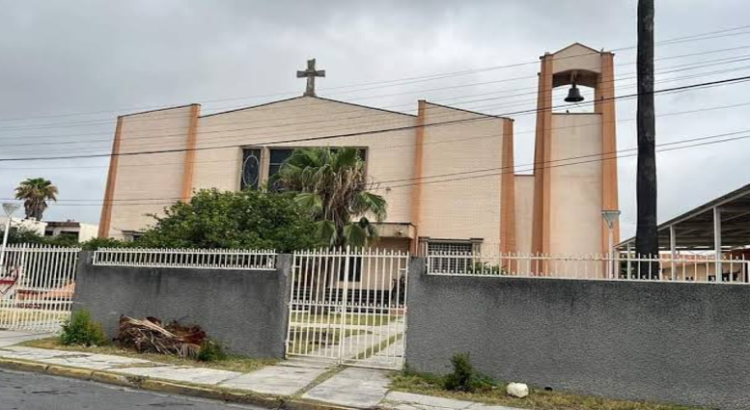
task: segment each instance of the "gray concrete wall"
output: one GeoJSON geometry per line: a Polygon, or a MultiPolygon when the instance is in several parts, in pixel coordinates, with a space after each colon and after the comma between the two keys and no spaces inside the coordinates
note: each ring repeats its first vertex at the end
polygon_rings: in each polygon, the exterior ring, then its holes
{"type": "Polygon", "coordinates": [[[536,386],[603,396],[702,405],[725,409],[750,409],[750,285],[623,282],[571,280],[431,276],[422,274],[422,261],[416,261],[410,273],[408,300],[409,322],[406,343],[406,362],[419,371],[446,374],[450,369],[449,360],[454,353],[469,352],[477,369],[500,380],[526,382],[536,386]]]}
{"type": "Polygon", "coordinates": [[[165,321],[177,320],[184,324],[196,324],[201,326],[209,336],[223,343],[228,351],[253,357],[283,357],[288,311],[286,302],[290,284],[289,271],[291,259],[290,255],[279,255],[276,270],[261,271],[160,268],[144,268],[97,266],[91,264],[91,253],[83,252],[79,266],[73,309],[87,309],[96,321],[100,322],[109,336],[116,336],[119,317],[123,315],[139,318],[153,316],[165,321]]]}

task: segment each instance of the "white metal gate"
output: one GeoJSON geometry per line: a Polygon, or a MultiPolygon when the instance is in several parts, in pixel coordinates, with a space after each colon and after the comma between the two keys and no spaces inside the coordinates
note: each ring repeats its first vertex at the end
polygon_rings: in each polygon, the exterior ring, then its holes
{"type": "Polygon", "coordinates": [[[287,341],[287,356],[299,356],[333,360],[341,364],[367,367],[397,369],[403,365],[406,323],[406,302],[408,268],[410,257],[409,253],[374,249],[346,249],[296,252],[293,257],[292,280],[287,341]]]}
{"type": "Polygon", "coordinates": [[[3,262],[0,268],[0,329],[9,329],[58,332],[63,321],[69,319],[75,286],[75,279],[80,248],[68,248],[25,244],[23,245],[9,245],[4,251],[3,262]]]}

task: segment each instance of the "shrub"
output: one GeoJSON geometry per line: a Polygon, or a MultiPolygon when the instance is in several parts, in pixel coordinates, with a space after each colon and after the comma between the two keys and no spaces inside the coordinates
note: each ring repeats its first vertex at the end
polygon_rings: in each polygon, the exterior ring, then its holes
{"type": "Polygon", "coordinates": [[[130,247],[134,247],[136,243],[119,240],[111,238],[93,238],[80,244],[83,250],[90,251],[94,251],[100,248],[111,248],[130,247]]]}
{"type": "Polygon", "coordinates": [[[63,324],[60,340],[63,345],[71,345],[94,346],[106,344],[106,338],[102,330],[100,325],[92,320],[89,312],[85,310],[78,310],[73,313],[71,319],[67,322],[63,324]]]}
{"type": "Polygon", "coordinates": [[[504,266],[492,265],[486,262],[476,262],[467,268],[467,273],[471,273],[487,275],[508,275],[508,269],[504,266]]]}
{"type": "Polygon", "coordinates": [[[214,340],[206,339],[201,345],[197,358],[198,361],[207,362],[211,362],[222,361],[227,359],[227,355],[222,345],[214,340]]]}
{"type": "Polygon", "coordinates": [[[259,249],[273,249],[280,252],[291,252],[295,250],[313,248],[322,244],[315,237],[315,220],[299,207],[289,195],[248,189],[239,192],[221,191],[212,189],[197,191],[188,203],[179,202],[165,209],[163,216],[150,215],[156,219],[155,225],[144,233],[134,245],[144,247],[259,249]]]}
{"type": "Polygon", "coordinates": [[[478,390],[491,389],[494,385],[494,381],[489,377],[481,374],[476,371],[470,361],[470,354],[456,354],[452,357],[451,361],[453,368],[453,372],[445,376],[443,386],[446,390],[454,391],[471,392],[478,390]]]}

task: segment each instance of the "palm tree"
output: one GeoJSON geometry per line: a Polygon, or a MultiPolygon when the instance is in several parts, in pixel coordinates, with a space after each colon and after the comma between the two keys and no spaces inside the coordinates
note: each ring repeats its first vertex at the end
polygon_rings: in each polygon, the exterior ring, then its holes
{"type": "Polygon", "coordinates": [[[19,184],[16,190],[16,199],[20,200],[24,200],[24,205],[26,218],[34,218],[41,221],[44,212],[48,206],[47,203],[48,200],[57,201],[58,188],[49,180],[42,178],[29,178],[19,184]]]}
{"type": "Polygon", "coordinates": [[[377,230],[368,217],[374,217],[377,222],[382,222],[387,216],[387,205],[385,199],[381,196],[367,191],[368,185],[365,173],[365,163],[356,148],[302,148],[295,150],[282,166],[272,181],[274,186],[295,196],[295,201],[305,209],[309,210],[317,221],[316,226],[317,234],[323,242],[333,246],[351,245],[357,247],[367,246],[377,239],[377,230]]]}

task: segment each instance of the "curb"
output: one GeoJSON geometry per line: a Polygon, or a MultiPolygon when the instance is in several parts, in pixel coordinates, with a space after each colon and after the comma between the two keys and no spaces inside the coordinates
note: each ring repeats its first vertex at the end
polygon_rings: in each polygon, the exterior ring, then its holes
{"type": "Polygon", "coordinates": [[[141,390],[194,397],[231,403],[254,405],[271,409],[310,410],[351,410],[350,408],[294,399],[289,399],[245,391],[197,385],[187,383],[183,384],[140,376],[125,376],[111,371],[93,370],[57,365],[50,365],[38,362],[16,359],[9,359],[0,357],[0,368],[11,370],[39,373],[132,388],[141,390]]]}

